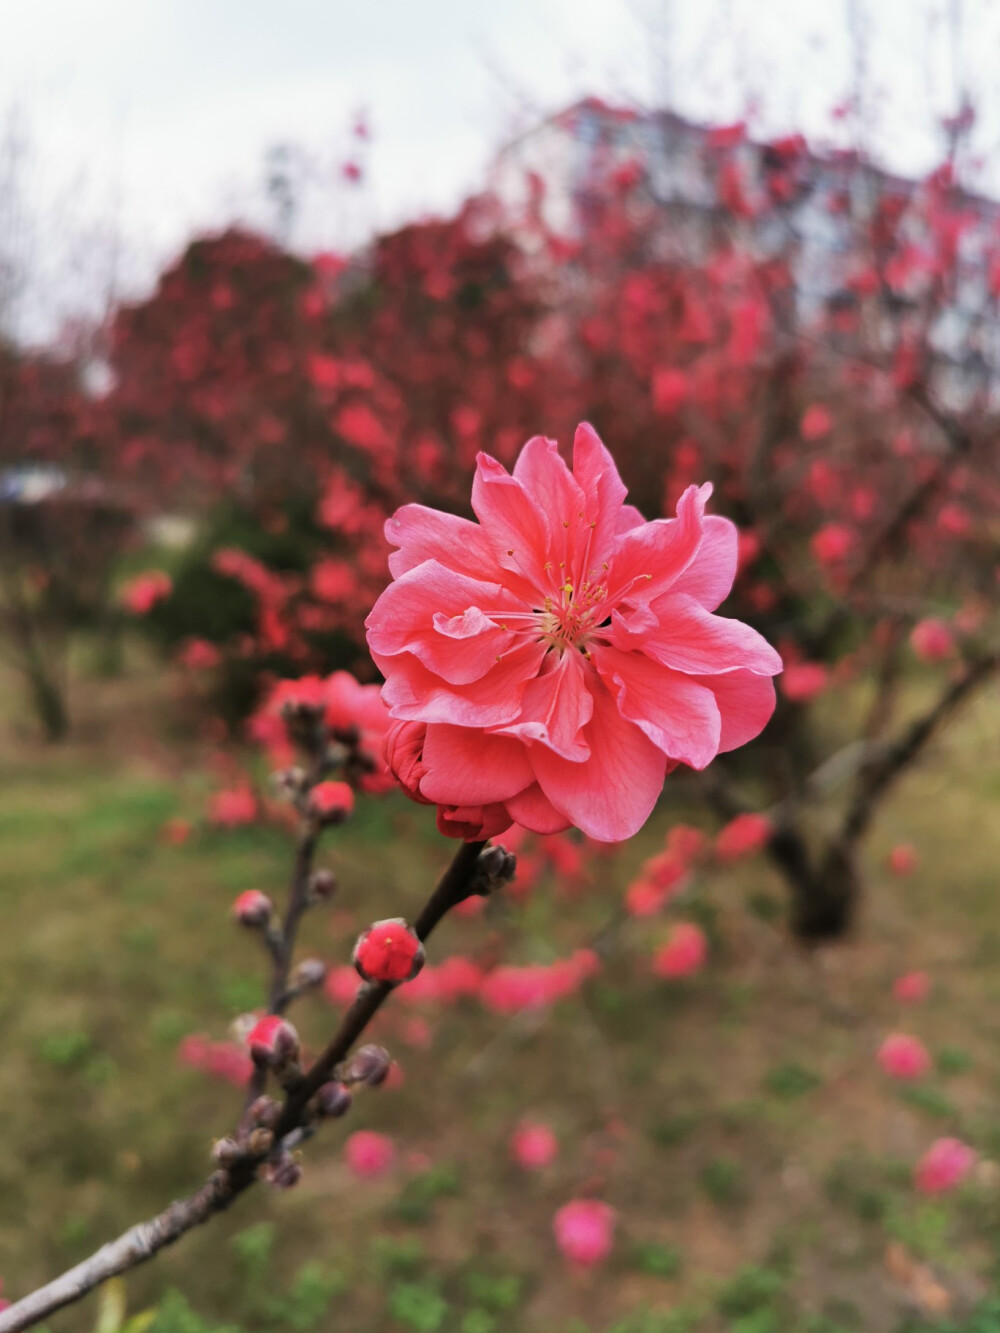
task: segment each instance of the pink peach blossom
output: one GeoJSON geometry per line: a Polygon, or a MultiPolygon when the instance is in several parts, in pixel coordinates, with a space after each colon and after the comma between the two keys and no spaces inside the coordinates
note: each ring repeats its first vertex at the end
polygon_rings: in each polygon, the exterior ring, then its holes
{"type": "Polygon", "coordinates": [[[931,1070],[931,1059],[923,1043],[917,1038],[906,1034],[894,1033],[886,1038],[878,1052],[878,1060],[884,1072],[892,1078],[902,1081],[915,1081],[924,1077],[931,1070]]]}
{"type": "Polygon", "coordinates": [[[703,514],[712,487],[689,487],[679,500],[676,519],[647,522],[629,505],[612,458],[589,425],[576,430],[572,473],[561,458],[555,441],[534,437],[522,449],[512,475],[486,454],[480,454],[471,498],[479,524],[416,505],[402,507],[386,526],[394,582],[383,593],[366,621],[370,650],[386,681],[381,695],[394,721],[386,741],[389,765],[411,797],[437,806],[441,831],[471,840],[495,836],[515,822],[545,835],[574,825],[598,841],[622,841],[643,826],[660,793],[665,773],[681,762],[701,770],[719,753],[742,745],[761,731],[775,707],[771,677],[782,669],[778,655],[754,629],[713,614],[731,586],[736,571],[737,531],[727,520],[703,514]]]}
{"type": "Polygon", "coordinates": [[[159,570],[153,570],[136,576],[122,587],[120,595],[122,603],[131,614],[142,616],[148,614],[157,603],[170,596],[174,587],[170,576],[159,570]]]}
{"type": "Polygon", "coordinates": [[[256,819],[258,811],[257,799],[251,789],[245,785],[223,790],[214,794],[209,801],[209,818],[212,823],[228,828],[233,828],[252,823],[256,819]]]}
{"type": "Polygon", "coordinates": [[[888,864],[892,873],[898,876],[906,876],[912,873],[919,863],[919,858],[916,850],[911,844],[898,844],[891,849],[888,858],[888,864]]]}
{"type": "Polygon", "coordinates": [[[396,1158],[396,1150],[392,1139],[385,1135],[369,1130],[359,1130],[349,1136],[344,1145],[345,1160],[352,1173],[361,1179],[374,1179],[385,1175],[392,1167],[396,1158]]]}
{"type": "Polygon", "coordinates": [[[952,630],[945,620],[935,617],[928,617],[918,622],[913,628],[910,634],[910,644],[917,657],[926,662],[933,663],[944,661],[954,655],[955,643],[952,630]]]}
{"type": "Polygon", "coordinates": [[[596,1266],[607,1258],[613,1246],[615,1212],[609,1205],[601,1201],[589,1199],[577,1199],[562,1206],[553,1217],[553,1228],[557,1244],[564,1257],[573,1264],[584,1268],[596,1266]]]}
{"type": "Polygon", "coordinates": [[[809,702],[827,689],[829,682],[829,672],[824,664],[812,662],[793,662],[786,663],[781,683],[782,691],[785,697],[793,702],[809,702]]]}
{"type": "Polygon", "coordinates": [[[926,999],[930,989],[930,980],[926,972],[915,971],[900,976],[893,985],[893,995],[897,1001],[907,1004],[919,1003],[926,999]]]}
{"type": "Polygon", "coordinates": [[[949,1191],[962,1182],[969,1174],[976,1160],[976,1152],[969,1146],[956,1138],[940,1138],[933,1143],[916,1166],[914,1173],[914,1182],[918,1191],[925,1194],[936,1194],[949,1191]]]}
{"type": "Polygon", "coordinates": [[[706,936],[700,927],[692,923],[682,922],[674,926],[668,939],[657,951],[654,956],[652,966],[655,974],[666,979],[675,979],[692,975],[703,967],[707,957],[708,947],[706,936]]]}
{"type": "Polygon", "coordinates": [[[833,424],[833,419],[828,409],[820,404],[813,404],[807,408],[801,420],[800,429],[803,439],[811,442],[822,438],[830,432],[833,424]]]}
{"type": "Polygon", "coordinates": [[[759,813],[747,812],[733,818],[717,835],[715,846],[716,857],[723,862],[730,862],[755,854],[764,848],[772,834],[773,826],[767,817],[759,813]]]}
{"type": "Polygon", "coordinates": [[[558,1154],[559,1148],[558,1140],[549,1126],[544,1124],[524,1121],[515,1129],[510,1142],[510,1152],[514,1161],[525,1170],[542,1170],[552,1162],[558,1154]]]}
{"type": "Polygon", "coordinates": [[[829,523],[815,533],[810,544],[812,552],[817,561],[825,565],[837,565],[844,561],[853,547],[854,541],[852,531],[841,524],[829,523]]]}
{"type": "Polygon", "coordinates": [[[219,665],[222,656],[217,646],[207,640],[199,638],[190,638],[185,641],[177,655],[178,663],[186,669],[196,671],[210,670],[219,665]]]}

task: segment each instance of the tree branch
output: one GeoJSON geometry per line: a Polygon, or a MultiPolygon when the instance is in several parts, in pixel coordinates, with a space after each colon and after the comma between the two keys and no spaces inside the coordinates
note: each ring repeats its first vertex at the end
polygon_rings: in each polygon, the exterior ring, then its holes
{"type": "MultiPolygon", "coordinates": [[[[246,1154],[232,1165],[214,1172],[199,1190],[184,1200],[173,1202],[157,1216],[135,1226],[56,1279],[0,1312],[0,1333],[20,1333],[65,1306],[75,1303],[108,1279],[130,1271],[227,1207],[257,1180],[258,1170],[268,1154],[246,1154]]],[[[275,1149],[308,1127],[310,1099],[349,1052],[389,994],[392,986],[364,984],[326,1049],[294,1089],[289,1090],[274,1136],[275,1149]]],[[[420,914],[414,928],[422,942],[427,939],[448,911],[476,891],[480,855],[486,843],[462,843],[420,914]]]]}

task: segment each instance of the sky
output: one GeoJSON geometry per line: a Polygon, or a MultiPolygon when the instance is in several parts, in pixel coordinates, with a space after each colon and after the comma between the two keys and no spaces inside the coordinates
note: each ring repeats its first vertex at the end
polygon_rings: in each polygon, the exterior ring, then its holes
{"type": "Polygon", "coordinates": [[[276,145],[289,144],[303,202],[290,239],[301,249],[342,249],[423,212],[448,210],[482,183],[492,155],[503,141],[584,94],[642,106],[667,104],[697,119],[728,122],[750,111],[761,133],[798,130],[844,142],[860,131],[850,112],[831,122],[832,110],[860,92],[866,144],[888,164],[912,175],[930,167],[941,150],[940,117],[953,112],[963,86],[984,107],[978,133],[984,155],[997,157],[1000,128],[994,73],[1000,57],[1000,5],[991,0],[636,0],[369,0],[283,0],[1,0],[3,36],[0,55],[0,250],[14,248],[27,279],[17,311],[23,332],[39,338],[79,307],[93,311],[110,294],[139,294],[193,233],[237,220],[270,227],[276,217],[263,187],[266,153],[276,145]],[[349,188],[340,174],[346,160],[363,165],[363,183],[349,188]],[[364,144],[350,132],[360,112],[371,129],[364,144]]]}

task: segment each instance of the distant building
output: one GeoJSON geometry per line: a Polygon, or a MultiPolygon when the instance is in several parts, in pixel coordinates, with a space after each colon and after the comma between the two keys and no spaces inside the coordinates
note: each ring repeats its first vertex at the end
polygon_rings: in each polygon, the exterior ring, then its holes
{"type": "MultiPolygon", "coordinates": [[[[813,325],[830,313],[866,302],[866,320],[877,304],[878,316],[896,329],[900,320],[919,316],[922,293],[930,279],[926,183],[903,178],[861,160],[851,151],[815,153],[799,135],[769,142],[752,141],[741,126],[701,126],[670,112],[638,112],[589,98],[561,111],[501,149],[491,169],[490,186],[514,228],[534,213],[552,233],[571,239],[584,235],[593,209],[614,183],[634,179],[661,208],[672,247],[695,258],[714,227],[724,227],[755,255],[786,254],[795,277],[796,315],[802,327],[813,325]],[[900,214],[896,233],[905,252],[875,293],[864,280],[864,238],[877,207],[887,201],[900,214]]],[[[957,259],[954,285],[937,309],[931,336],[938,359],[938,389],[957,406],[985,383],[1000,400],[1000,325],[997,296],[1000,286],[1000,203],[965,191],[951,194],[957,259]]]]}

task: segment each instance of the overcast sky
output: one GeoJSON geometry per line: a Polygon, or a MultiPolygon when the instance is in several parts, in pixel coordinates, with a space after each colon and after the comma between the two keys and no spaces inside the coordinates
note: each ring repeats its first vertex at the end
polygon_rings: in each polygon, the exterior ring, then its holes
{"type": "MultiPolygon", "coordinates": [[[[104,285],[113,258],[117,284],[139,290],[195,230],[239,219],[268,222],[262,185],[267,147],[280,143],[297,145],[309,183],[295,241],[307,248],[339,248],[422,211],[447,209],[481,182],[491,154],[508,135],[587,92],[641,105],[666,102],[699,119],[732,120],[751,107],[760,130],[850,136],[851,118],[833,124],[829,114],[856,86],[859,51],[870,138],[879,155],[903,171],[920,172],[940,153],[939,116],[954,110],[957,84],[965,81],[978,99],[995,99],[1000,48],[1000,5],[991,0],[651,0],[369,0],[283,0],[1,0],[0,112],[10,107],[24,144],[20,195],[35,226],[25,247],[35,279],[23,312],[25,327],[37,331],[104,285]],[[349,129],[359,109],[371,123],[363,186],[347,190],[340,169],[355,152],[349,129]],[[955,52],[947,14],[961,9],[963,39],[955,52]],[[865,40],[851,43],[851,14],[865,40]]],[[[983,108],[982,148],[993,153],[994,107],[983,108]]],[[[0,233],[4,226],[3,173],[0,169],[0,233]]]]}

